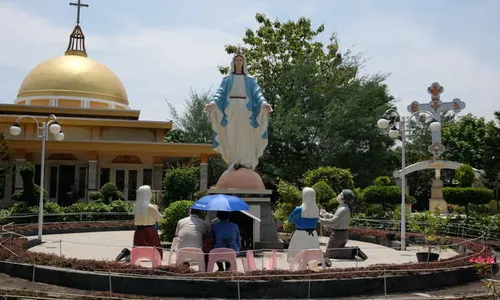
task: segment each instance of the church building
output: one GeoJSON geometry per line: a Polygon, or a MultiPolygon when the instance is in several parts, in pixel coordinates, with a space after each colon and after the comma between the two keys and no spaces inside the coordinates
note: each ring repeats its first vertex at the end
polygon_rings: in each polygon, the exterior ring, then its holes
{"type": "Polygon", "coordinates": [[[44,178],[43,186],[52,201],[61,203],[66,195],[75,189],[80,202],[87,202],[90,191],[98,191],[106,182],[113,182],[129,201],[135,200],[137,187],[150,184],[153,190],[161,190],[164,171],[169,162],[181,159],[199,159],[201,163],[200,178],[200,188],[207,189],[207,166],[208,158],[217,154],[210,144],[198,144],[164,143],[164,137],[172,128],[172,122],[139,120],[140,111],[131,109],[125,87],[117,76],[103,64],[88,57],[85,42],[85,38],[79,21],[80,7],[85,6],[78,1],[78,17],[77,24],[70,36],[68,47],[63,55],[42,62],[29,73],[21,84],[17,97],[13,104],[0,104],[0,130],[4,135],[9,148],[9,153],[14,159],[14,171],[0,173],[4,183],[0,188],[0,207],[6,207],[12,204],[11,197],[16,191],[22,190],[23,183],[19,171],[20,167],[28,161],[36,166],[35,183],[40,184],[41,147],[40,128],[52,113],[56,117],[64,135],[64,139],[58,142],[49,131],[46,146],[44,178]],[[16,136],[10,134],[10,127],[17,122],[22,132],[16,136]]]}

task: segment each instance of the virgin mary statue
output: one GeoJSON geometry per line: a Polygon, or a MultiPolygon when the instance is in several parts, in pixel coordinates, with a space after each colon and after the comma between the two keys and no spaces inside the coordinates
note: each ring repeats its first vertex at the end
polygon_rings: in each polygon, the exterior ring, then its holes
{"type": "Polygon", "coordinates": [[[272,112],[272,106],[267,103],[255,78],[249,75],[244,55],[240,47],[233,57],[229,75],[225,76],[210,103],[206,106],[205,110],[210,113],[213,133],[213,149],[220,153],[230,169],[239,166],[253,169],[257,166],[259,158],[263,155],[264,150],[268,143],[268,113],[272,112]]]}

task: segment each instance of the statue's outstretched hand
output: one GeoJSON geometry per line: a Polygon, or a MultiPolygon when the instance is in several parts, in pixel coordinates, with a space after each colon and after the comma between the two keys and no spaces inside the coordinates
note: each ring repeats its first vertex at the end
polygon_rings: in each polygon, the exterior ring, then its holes
{"type": "Polygon", "coordinates": [[[267,113],[273,112],[273,108],[272,108],[271,104],[266,103],[266,104],[263,105],[263,107],[264,111],[269,112],[267,113]]]}
{"type": "Polygon", "coordinates": [[[210,113],[212,112],[216,105],[215,103],[210,103],[206,105],[204,111],[210,113]]]}

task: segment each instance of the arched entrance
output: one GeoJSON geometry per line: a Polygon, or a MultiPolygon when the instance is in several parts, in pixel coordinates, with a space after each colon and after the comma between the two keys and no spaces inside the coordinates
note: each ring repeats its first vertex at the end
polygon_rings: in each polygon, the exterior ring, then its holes
{"type": "MultiPolygon", "coordinates": [[[[443,185],[442,181],[440,177],[440,169],[452,169],[456,170],[464,164],[452,161],[436,161],[430,160],[416,163],[405,167],[405,174],[409,174],[419,170],[434,169],[436,170],[436,177],[433,181],[431,188],[431,197],[429,200],[429,210],[432,211],[438,210],[441,213],[447,213],[447,205],[443,197],[442,189],[443,185]]],[[[394,171],[393,176],[396,180],[397,184],[400,185],[401,184],[402,170],[394,171]]],[[[484,174],[484,171],[473,168],[477,180],[484,174]]],[[[407,189],[408,189],[408,185],[406,185],[407,189]]]]}

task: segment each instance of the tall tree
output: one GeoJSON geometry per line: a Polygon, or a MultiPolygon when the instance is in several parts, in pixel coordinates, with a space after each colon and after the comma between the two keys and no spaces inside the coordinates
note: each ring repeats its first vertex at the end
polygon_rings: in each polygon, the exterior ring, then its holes
{"type": "MultiPolygon", "coordinates": [[[[255,18],[260,27],[255,31],[248,28],[243,39],[250,72],[257,78],[265,96],[274,107],[269,127],[270,143],[258,167],[266,179],[282,178],[291,181],[298,181],[305,171],[323,165],[331,165],[350,168],[358,185],[368,185],[378,175],[384,175],[392,171],[393,152],[387,150],[392,143],[389,138],[378,131],[375,125],[383,112],[392,105],[393,98],[389,95],[382,75],[360,77],[359,72],[360,62],[358,57],[352,55],[348,52],[341,54],[335,33],[331,36],[327,44],[318,41],[318,36],[326,30],[322,24],[314,30],[310,19],[301,18],[296,21],[273,21],[262,14],[257,14],[255,18]]],[[[228,45],[225,50],[229,54],[235,53],[237,45],[228,45]]],[[[228,67],[219,67],[223,75],[228,71],[228,67]]]]}
{"type": "Polygon", "coordinates": [[[212,132],[210,118],[204,111],[205,105],[209,103],[211,99],[211,91],[200,93],[191,90],[191,94],[189,98],[185,103],[185,110],[181,116],[172,104],[167,102],[170,110],[170,113],[176,125],[181,132],[172,132],[172,139],[174,142],[203,143],[212,143],[212,132]]]}
{"type": "MultiPolygon", "coordinates": [[[[185,111],[181,114],[178,113],[174,106],[167,102],[170,109],[170,113],[174,121],[178,128],[171,130],[165,137],[164,142],[175,143],[212,143],[212,131],[211,122],[208,114],[204,112],[205,105],[211,101],[212,96],[210,91],[199,93],[192,91],[190,97],[185,103],[185,111]]],[[[210,186],[215,184],[226,168],[226,165],[220,156],[209,158],[208,169],[208,185],[210,186]]]]}
{"type": "Polygon", "coordinates": [[[496,125],[494,121],[487,121],[482,117],[475,117],[471,113],[453,122],[443,128],[443,142],[447,149],[444,155],[446,159],[468,164],[475,168],[484,170],[486,179],[491,183],[495,182],[500,171],[500,128],[496,125]]]}

